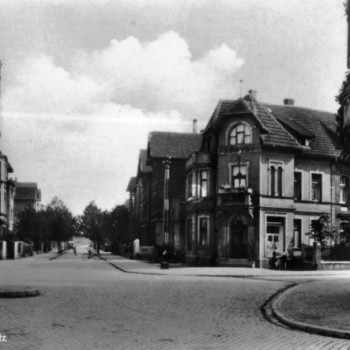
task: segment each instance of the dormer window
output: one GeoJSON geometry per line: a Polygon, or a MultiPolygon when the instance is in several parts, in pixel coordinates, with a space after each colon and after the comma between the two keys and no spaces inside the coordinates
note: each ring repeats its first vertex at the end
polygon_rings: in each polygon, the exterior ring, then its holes
{"type": "Polygon", "coordinates": [[[229,145],[235,145],[250,144],[252,140],[251,137],[251,131],[250,127],[246,124],[241,123],[237,125],[230,131],[228,141],[229,145]]]}

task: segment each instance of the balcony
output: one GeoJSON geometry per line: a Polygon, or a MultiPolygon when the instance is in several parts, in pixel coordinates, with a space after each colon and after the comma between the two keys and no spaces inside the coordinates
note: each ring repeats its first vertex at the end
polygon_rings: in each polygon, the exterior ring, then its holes
{"type": "Polygon", "coordinates": [[[220,206],[251,206],[252,204],[252,196],[253,192],[251,188],[228,189],[224,189],[220,188],[217,194],[217,205],[220,206]]]}
{"type": "Polygon", "coordinates": [[[210,165],[211,161],[211,156],[209,153],[199,152],[194,152],[186,161],[186,170],[187,170],[193,167],[197,167],[201,166],[203,167],[207,167],[210,165]]]}

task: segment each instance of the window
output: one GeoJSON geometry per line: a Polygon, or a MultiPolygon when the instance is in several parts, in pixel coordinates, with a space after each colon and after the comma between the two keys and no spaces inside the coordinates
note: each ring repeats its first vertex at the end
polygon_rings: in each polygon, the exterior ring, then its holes
{"type": "Polygon", "coordinates": [[[302,196],[302,176],[301,172],[294,172],[294,199],[297,200],[301,200],[302,196]]]}
{"type": "Polygon", "coordinates": [[[189,173],[188,176],[188,198],[192,198],[193,196],[192,190],[193,192],[192,185],[192,173],[189,173]]]}
{"type": "Polygon", "coordinates": [[[340,236],[340,241],[345,243],[348,244],[350,243],[350,234],[349,236],[350,231],[350,227],[348,222],[341,222],[340,224],[340,228],[339,232],[340,236]]]}
{"type": "Polygon", "coordinates": [[[294,248],[301,248],[302,240],[302,235],[301,231],[302,223],[301,219],[295,219],[294,222],[293,239],[293,244],[294,248]]]}
{"type": "Polygon", "coordinates": [[[267,217],[266,236],[267,242],[273,244],[278,248],[282,249],[283,237],[284,222],[284,218],[278,217],[267,217]]]}
{"type": "Polygon", "coordinates": [[[199,176],[200,174],[200,197],[206,197],[208,194],[208,171],[206,170],[201,170],[199,176]]]}
{"type": "Polygon", "coordinates": [[[240,164],[238,165],[233,165],[231,170],[232,172],[232,181],[231,186],[234,188],[243,188],[247,187],[247,166],[245,165],[240,164]]]}
{"type": "Polygon", "coordinates": [[[202,246],[207,246],[209,243],[209,221],[207,217],[200,217],[199,220],[199,246],[204,247],[202,246]]]}
{"type": "MultiPolygon", "coordinates": [[[[282,166],[279,166],[275,164],[270,166],[270,195],[273,196],[282,196],[282,178],[283,170],[282,166]]],[[[273,162],[278,164],[281,162],[273,162]]]]}
{"type": "Polygon", "coordinates": [[[208,196],[209,183],[208,182],[208,170],[197,170],[188,174],[187,179],[187,199],[200,198],[202,198],[208,196]]]}
{"type": "Polygon", "coordinates": [[[229,135],[229,145],[251,144],[251,132],[250,127],[245,124],[239,124],[239,125],[233,128],[229,135]]]}
{"type": "Polygon", "coordinates": [[[269,242],[278,243],[279,241],[279,235],[280,231],[278,226],[268,224],[267,227],[267,241],[269,242]]]}
{"type": "Polygon", "coordinates": [[[282,171],[283,173],[282,167],[278,167],[277,172],[277,192],[278,196],[282,197],[282,171]]]}
{"type": "Polygon", "coordinates": [[[343,203],[348,203],[349,201],[349,177],[345,176],[341,176],[340,179],[340,202],[343,203]]]}
{"type": "Polygon", "coordinates": [[[190,220],[187,220],[187,248],[188,250],[192,250],[192,219],[188,219],[190,220]]]}
{"type": "Polygon", "coordinates": [[[311,174],[311,200],[317,201],[321,201],[322,199],[322,175],[320,174],[311,174]]]}
{"type": "Polygon", "coordinates": [[[274,166],[271,166],[270,169],[270,184],[271,190],[270,188],[271,196],[275,196],[276,179],[276,170],[274,166]]]}

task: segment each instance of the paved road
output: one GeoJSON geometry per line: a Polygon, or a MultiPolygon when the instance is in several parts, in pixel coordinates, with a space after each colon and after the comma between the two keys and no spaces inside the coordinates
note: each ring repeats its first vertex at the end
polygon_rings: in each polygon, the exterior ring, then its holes
{"type": "Polygon", "coordinates": [[[46,255],[17,261],[0,261],[0,278],[2,286],[7,285],[15,286],[22,285],[38,287],[43,294],[38,297],[19,299],[0,299],[0,333],[7,336],[7,342],[0,343],[0,349],[71,349],[147,349],[279,349],[350,349],[350,341],[308,334],[279,327],[266,321],[260,311],[261,305],[275,292],[286,285],[288,281],[276,281],[218,277],[158,276],[127,274],[117,270],[104,261],[82,261],[81,257],[68,254],[50,262],[46,255]]]}

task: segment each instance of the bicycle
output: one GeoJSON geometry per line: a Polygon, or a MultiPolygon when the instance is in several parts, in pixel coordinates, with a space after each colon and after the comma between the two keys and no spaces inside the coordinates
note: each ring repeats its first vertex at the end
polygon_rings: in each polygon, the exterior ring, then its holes
{"type": "Polygon", "coordinates": [[[87,253],[83,253],[82,255],[82,259],[85,260],[85,261],[90,259],[99,260],[101,259],[101,256],[99,254],[95,253],[91,254],[87,253]]]}

